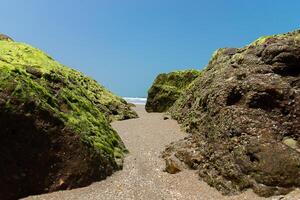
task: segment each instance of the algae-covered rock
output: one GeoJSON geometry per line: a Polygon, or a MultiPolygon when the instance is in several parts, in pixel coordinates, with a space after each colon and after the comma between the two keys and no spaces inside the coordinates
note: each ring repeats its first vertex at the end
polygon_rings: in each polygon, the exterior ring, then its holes
{"type": "Polygon", "coordinates": [[[103,179],[122,167],[123,154],[126,149],[117,133],[111,128],[109,121],[113,119],[124,119],[136,117],[136,113],[131,110],[125,101],[114,95],[95,81],[74,70],[60,64],[41,51],[28,45],[7,40],[0,40],[0,47],[0,159],[0,199],[14,199],[33,194],[37,194],[85,186],[94,181],[103,179]]]}
{"type": "Polygon", "coordinates": [[[155,80],[148,92],[148,96],[145,108],[147,112],[164,112],[168,110],[179,97],[183,91],[187,88],[192,81],[200,75],[200,71],[194,70],[185,70],[183,71],[178,71],[167,73],[163,73],[158,75],[155,80]]]}
{"type": "Polygon", "coordinates": [[[220,49],[215,53],[201,76],[194,81],[192,86],[182,95],[170,109],[171,116],[178,120],[190,135],[185,139],[170,145],[162,155],[167,159],[174,154],[189,166],[196,166],[202,179],[225,194],[235,194],[248,188],[253,188],[256,193],[262,196],[268,196],[287,193],[296,187],[300,187],[300,154],[297,148],[300,135],[300,30],[290,33],[260,38],[246,47],[237,49],[233,48],[220,49]],[[191,157],[196,155],[196,159],[192,160],[191,157]]]}

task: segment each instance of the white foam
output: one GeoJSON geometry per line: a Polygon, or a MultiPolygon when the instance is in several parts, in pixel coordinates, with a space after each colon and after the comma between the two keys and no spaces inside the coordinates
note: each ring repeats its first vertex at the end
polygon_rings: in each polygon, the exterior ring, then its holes
{"type": "Polygon", "coordinates": [[[139,105],[145,105],[147,100],[147,98],[133,97],[122,97],[129,103],[131,103],[139,105]]]}

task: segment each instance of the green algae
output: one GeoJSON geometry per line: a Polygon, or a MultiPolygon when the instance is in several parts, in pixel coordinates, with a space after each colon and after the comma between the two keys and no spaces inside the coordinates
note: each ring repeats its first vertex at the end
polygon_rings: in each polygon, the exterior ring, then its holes
{"type": "MultiPolygon", "coordinates": [[[[270,35],[262,36],[257,39],[248,45],[249,46],[253,46],[262,45],[267,42],[267,41],[271,39],[271,40],[275,40],[287,38],[292,35],[298,32],[300,32],[300,30],[296,30],[296,31],[286,33],[270,35]]],[[[299,36],[298,36],[294,38],[297,39],[295,40],[299,39],[299,36]]]]}
{"type": "MultiPolygon", "coordinates": [[[[111,127],[109,122],[114,120],[137,117],[136,113],[130,109],[129,105],[121,98],[116,96],[92,79],[85,76],[81,73],[77,71],[62,65],[43,52],[26,44],[14,42],[7,40],[0,40],[0,95],[7,96],[5,104],[6,109],[12,112],[17,108],[16,101],[20,104],[30,102],[34,102],[35,106],[42,110],[47,110],[54,116],[60,120],[69,128],[79,135],[83,143],[101,154],[105,155],[113,160],[122,158],[125,148],[119,136],[111,127]],[[114,106],[114,114],[109,107],[114,106]]],[[[30,115],[30,110],[23,114],[30,115]]]]}
{"type": "Polygon", "coordinates": [[[146,106],[146,110],[149,112],[164,112],[168,110],[179,97],[184,90],[189,87],[189,86],[201,73],[200,71],[192,69],[193,70],[186,70],[176,71],[168,73],[163,73],[158,75],[154,81],[153,85],[151,87],[148,92],[148,96],[146,106]]]}
{"type": "Polygon", "coordinates": [[[179,91],[185,88],[191,83],[191,79],[195,79],[194,78],[199,76],[201,72],[198,70],[190,69],[192,70],[180,70],[168,73],[164,73],[159,75],[158,76],[154,82],[156,84],[166,88],[168,87],[172,87],[172,89],[175,89],[175,87],[177,91],[179,91]]]}

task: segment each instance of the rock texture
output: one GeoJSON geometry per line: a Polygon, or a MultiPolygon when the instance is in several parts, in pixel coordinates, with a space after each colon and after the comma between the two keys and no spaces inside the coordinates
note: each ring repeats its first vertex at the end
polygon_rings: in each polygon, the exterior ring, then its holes
{"type": "Polygon", "coordinates": [[[164,112],[168,110],[179,97],[182,93],[190,84],[190,83],[200,75],[200,71],[194,70],[185,70],[183,71],[178,71],[167,73],[163,73],[158,75],[148,92],[148,96],[146,104],[146,112],[164,112]]]}
{"type": "Polygon", "coordinates": [[[287,193],[296,187],[300,187],[300,155],[299,151],[300,121],[300,30],[290,33],[260,38],[244,48],[230,48],[220,49],[216,51],[202,75],[194,81],[192,86],[182,95],[170,109],[171,116],[178,120],[189,134],[186,138],[170,145],[163,154],[167,164],[179,160],[185,163],[187,167],[198,170],[200,177],[210,185],[227,194],[235,194],[248,188],[252,188],[258,194],[262,196],[268,196],[287,193]]]}
{"type": "Polygon", "coordinates": [[[0,199],[15,199],[32,194],[37,194],[78,187],[85,186],[94,181],[103,179],[122,167],[123,159],[123,154],[126,150],[119,136],[110,126],[110,120],[131,118],[137,116],[135,112],[131,110],[125,101],[110,92],[93,80],[74,70],[60,64],[41,51],[28,45],[4,39],[0,41],[0,156],[0,199]]]}

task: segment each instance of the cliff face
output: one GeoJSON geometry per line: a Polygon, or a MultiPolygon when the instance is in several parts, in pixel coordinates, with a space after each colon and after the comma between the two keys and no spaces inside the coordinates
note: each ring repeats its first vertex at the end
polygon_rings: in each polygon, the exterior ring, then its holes
{"type": "Polygon", "coordinates": [[[167,73],[159,74],[151,87],[148,92],[148,96],[146,104],[146,112],[164,112],[168,110],[179,97],[182,93],[189,85],[192,81],[200,75],[200,71],[194,70],[185,70],[183,71],[178,71],[167,73]]]}
{"type": "Polygon", "coordinates": [[[126,119],[136,117],[136,113],[130,109],[126,102],[113,94],[95,81],[74,70],[60,64],[41,51],[23,43],[18,43],[1,36],[0,41],[0,139],[0,199],[14,199],[33,194],[43,193],[63,189],[68,189],[87,185],[94,181],[103,179],[122,167],[124,146],[119,136],[111,127],[109,121],[117,119],[126,119]]]}
{"type": "Polygon", "coordinates": [[[194,81],[192,86],[179,98],[170,110],[172,117],[178,120],[189,134],[187,138],[172,144],[166,149],[163,155],[167,162],[167,168],[175,170],[171,163],[183,162],[186,166],[198,170],[200,177],[210,185],[227,194],[234,194],[252,187],[256,193],[262,196],[267,196],[287,193],[295,187],[300,187],[300,158],[299,147],[300,125],[300,30],[290,33],[260,38],[244,48],[227,48],[216,51],[202,75],[194,81]]]}

